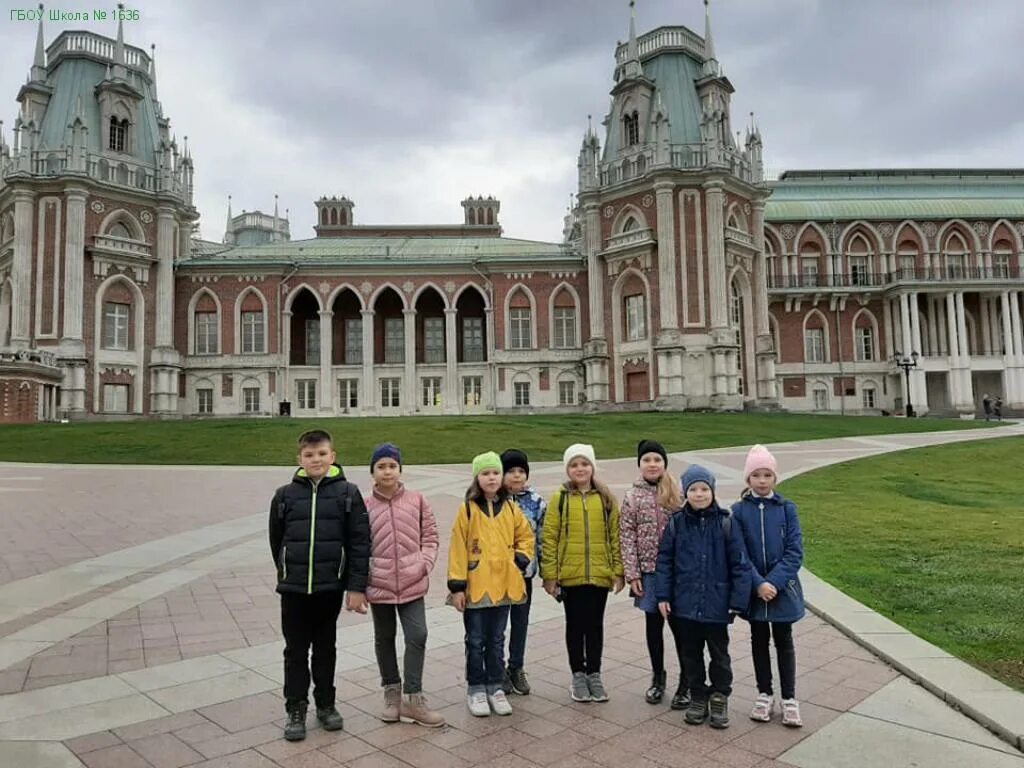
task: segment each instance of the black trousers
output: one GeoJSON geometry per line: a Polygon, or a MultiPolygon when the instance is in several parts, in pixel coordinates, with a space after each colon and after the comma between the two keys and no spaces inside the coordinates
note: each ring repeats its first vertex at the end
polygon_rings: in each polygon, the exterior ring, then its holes
{"type": "Polygon", "coordinates": [[[720,693],[726,696],[731,694],[733,677],[728,649],[729,640],[727,623],[704,623],[670,616],[670,620],[682,637],[685,676],[689,686],[691,699],[698,701],[706,701],[711,693],[720,693]],[[709,651],[710,662],[706,670],[704,652],[705,645],[709,651]],[[710,676],[710,686],[706,677],[710,676]]]}
{"type": "Polygon", "coordinates": [[[795,699],[796,657],[792,634],[792,624],[768,622],[750,621],[752,656],[758,692],[773,695],[772,669],[770,654],[770,639],[774,639],[779,670],[779,677],[782,699],[795,699]]]}
{"type": "Polygon", "coordinates": [[[591,585],[562,587],[563,603],[566,617],[565,638],[571,672],[600,673],[603,648],[604,616],[609,589],[591,585]]]}
{"type": "Polygon", "coordinates": [[[284,696],[288,707],[301,702],[307,702],[311,676],[314,687],[314,700],[318,707],[334,706],[336,693],[334,683],[336,663],[336,629],[343,596],[341,590],[310,595],[287,593],[281,595],[282,628],[285,640],[284,659],[284,696]],[[310,649],[312,649],[312,661],[310,665],[310,649]]]}
{"type": "MultiPolygon", "coordinates": [[[[645,613],[645,626],[647,647],[651,663],[652,673],[665,673],[664,660],[664,627],[666,622],[660,613],[645,613]]],[[[685,672],[683,646],[682,638],[680,632],[675,623],[669,621],[669,626],[674,642],[680,669],[680,680],[685,679],[685,672]]]]}

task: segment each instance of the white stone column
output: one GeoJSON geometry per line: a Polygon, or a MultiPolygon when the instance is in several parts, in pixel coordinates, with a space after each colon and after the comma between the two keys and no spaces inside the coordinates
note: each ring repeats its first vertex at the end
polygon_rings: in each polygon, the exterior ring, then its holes
{"type": "Polygon", "coordinates": [[[973,384],[971,374],[970,344],[966,326],[963,292],[956,292],[955,297],[955,303],[958,339],[958,347],[960,354],[956,371],[958,382],[957,392],[958,398],[954,404],[960,413],[973,413],[974,409],[973,398],[973,384]]]}
{"type": "Polygon", "coordinates": [[[281,369],[277,387],[278,402],[287,401],[292,402],[292,393],[290,387],[291,333],[291,327],[292,311],[286,310],[281,312],[281,318],[282,330],[280,355],[281,363],[281,369]]]}
{"type": "Polygon", "coordinates": [[[446,308],[444,312],[445,320],[445,347],[446,379],[443,411],[447,414],[456,414],[460,412],[461,406],[461,400],[459,396],[457,358],[457,308],[446,308]]]}
{"type": "Polygon", "coordinates": [[[910,317],[909,300],[909,296],[906,292],[899,295],[900,309],[901,335],[902,349],[901,351],[903,355],[910,355],[913,350],[913,341],[910,317]]]}
{"type": "Polygon", "coordinates": [[[11,346],[15,348],[25,348],[30,346],[31,336],[31,306],[33,221],[34,193],[19,189],[14,192],[14,250],[12,264],[12,296],[10,336],[11,346]]]}
{"type": "Polygon", "coordinates": [[[990,299],[986,296],[980,296],[980,320],[982,331],[982,352],[985,356],[989,356],[993,355],[992,348],[991,320],[989,311],[990,307],[990,299]]]}
{"type": "Polygon", "coordinates": [[[655,184],[657,215],[659,300],[659,316],[660,332],[677,330],[679,326],[677,298],[675,232],[673,210],[673,191],[674,185],[670,182],[660,182],[655,184]]]}
{"type": "Polygon", "coordinates": [[[318,411],[322,414],[329,414],[334,412],[335,397],[333,375],[333,310],[319,310],[320,372],[318,402],[318,411]]]}
{"type": "Polygon", "coordinates": [[[359,399],[361,412],[367,414],[374,411],[374,407],[376,392],[374,377],[374,322],[375,312],[371,310],[361,310],[362,352],[362,391],[359,399]]]}
{"type": "Polygon", "coordinates": [[[882,299],[883,317],[883,322],[885,333],[885,357],[892,358],[895,348],[894,340],[895,336],[894,331],[894,316],[892,304],[892,300],[888,298],[882,299]]]}
{"type": "Polygon", "coordinates": [[[65,241],[63,321],[62,345],[69,354],[75,346],[80,348],[79,355],[84,356],[83,332],[85,227],[87,191],[80,188],[68,188],[66,192],[66,207],[67,215],[65,241]]]}
{"type": "Polygon", "coordinates": [[[708,285],[711,308],[711,331],[728,328],[729,293],[726,281],[724,239],[723,208],[724,195],[722,183],[715,180],[704,185],[706,190],[707,244],[708,285]]]}
{"type": "Polygon", "coordinates": [[[1020,305],[1020,292],[1008,292],[1008,297],[1010,308],[1010,318],[1013,341],[1014,355],[1019,358],[1024,354],[1024,339],[1022,339],[1022,331],[1020,305]]]}
{"type": "Polygon", "coordinates": [[[919,294],[915,292],[909,295],[909,301],[912,351],[916,351],[923,356],[922,332],[921,334],[919,303],[919,294]]]}
{"type": "Polygon", "coordinates": [[[936,317],[937,313],[936,300],[935,296],[931,294],[926,294],[927,298],[927,314],[928,336],[928,356],[938,356],[938,337],[936,317]]]}
{"type": "Polygon", "coordinates": [[[954,294],[951,292],[945,294],[946,314],[948,337],[948,354],[950,358],[957,358],[960,354],[960,344],[958,336],[958,329],[956,315],[956,303],[954,294]]]}
{"type": "Polygon", "coordinates": [[[174,283],[173,267],[174,263],[174,209],[160,206],[157,210],[157,231],[156,254],[157,262],[156,307],[156,320],[155,347],[173,347],[174,283]]]}
{"type": "Polygon", "coordinates": [[[1005,357],[1010,358],[1017,354],[1014,347],[1014,334],[1012,328],[1011,313],[1009,296],[1009,292],[1005,291],[1000,294],[1001,308],[1001,315],[1003,331],[1003,353],[1005,357]]]}
{"type": "Polygon", "coordinates": [[[598,255],[601,250],[601,236],[599,206],[596,201],[585,206],[585,245],[587,258],[588,278],[589,312],[590,338],[604,338],[605,334],[604,323],[604,309],[603,292],[604,278],[600,259],[598,255]]]}
{"type": "Polygon", "coordinates": [[[958,348],[961,358],[968,359],[970,355],[970,345],[966,325],[964,301],[964,296],[963,292],[956,292],[954,296],[955,302],[958,342],[958,348]]]}
{"type": "Polygon", "coordinates": [[[764,239],[764,216],[765,202],[755,200],[752,204],[752,231],[756,253],[754,259],[752,275],[752,287],[754,318],[754,332],[753,347],[756,371],[756,397],[760,400],[768,402],[777,402],[778,396],[775,369],[775,350],[770,328],[768,308],[768,285],[767,262],[764,239]]]}
{"type": "Polygon", "coordinates": [[[415,412],[419,404],[416,382],[416,349],[415,326],[417,311],[413,309],[403,309],[404,323],[404,373],[403,377],[405,382],[402,412],[410,414],[415,412]]]}
{"type": "MultiPolygon", "coordinates": [[[[922,356],[919,362],[919,366],[911,370],[911,384],[914,398],[913,402],[916,412],[920,415],[926,414],[928,410],[926,374],[923,368],[924,360],[922,356]]],[[[909,295],[909,302],[912,350],[923,356],[923,343],[919,306],[919,293],[914,292],[909,295]]]]}

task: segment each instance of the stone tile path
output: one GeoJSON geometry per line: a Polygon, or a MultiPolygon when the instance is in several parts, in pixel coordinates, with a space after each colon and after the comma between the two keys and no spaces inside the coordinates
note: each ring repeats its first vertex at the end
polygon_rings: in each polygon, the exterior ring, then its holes
{"type": "MultiPolygon", "coordinates": [[[[805,728],[793,732],[776,723],[757,725],[745,718],[755,694],[746,624],[738,621],[731,632],[736,679],[731,729],[688,728],[667,706],[651,707],[641,699],[649,677],[640,616],[623,595],[609,602],[604,675],[613,697],[609,704],[572,705],[566,693],[567,674],[560,607],[540,593],[534,606],[527,658],[535,693],[514,699],[512,717],[471,719],[463,703],[462,629],[459,615],[443,605],[444,579],[437,573],[428,596],[429,646],[424,686],[450,723],[442,730],[383,724],[375,716],[381,700],[368,618],[344,613],[339,630],[339,693],[346,722],[343,734],[312,730],[307,741],[292,745],[281,740],[279,609],[265,539],[266,502],[289,468],[61,467],[61,483],[49,482],[52,467],[0,464],[0,506],[18,513],[0,515],[0,535],[10,545],[0,552],[0,747],[0,765],[58,768],[270,767],[481,766],[520,768],[539,766],[773,766],[977,765],[1024,768],[1024,756],[898,673],[833,627],[813,615],[798,625],[798,692],[804,703],[805,728]]],[[[914,446],[979,438],[975,431],[846,439],[772,445],[789,475],[840,461],[914,446]]],[[[466,467],[407,467],[405,481],[428,495],[446,532],[466,483],[466,467]]],[[[696,459],[718,472],[723,499],[739,492],[744,448],[672,454],[674,472],[696,459]]],[[[599,461],[599,473],[621,494],[633,479],[635,460],[599,461]]],[[[532,480],[546,493],[563,477],[560,464],[536,464],[532,480]]],[[[347,457],[350,479],[367,487],[364,457],[347,457]]],[[[1013,426],[991,434],[1023,433],[1013,426]]]]}

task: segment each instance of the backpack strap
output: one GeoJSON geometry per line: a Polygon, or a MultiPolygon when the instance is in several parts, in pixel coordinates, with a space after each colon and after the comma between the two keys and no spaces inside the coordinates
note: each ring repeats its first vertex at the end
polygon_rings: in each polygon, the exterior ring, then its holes
{"type": "Polygon", "coordinates": [[[728,509],[723,510],[724,514],[721,521],[722,528],[727,542],[731,540],[732,525],[733,519],[732,511],[728,509]]]}

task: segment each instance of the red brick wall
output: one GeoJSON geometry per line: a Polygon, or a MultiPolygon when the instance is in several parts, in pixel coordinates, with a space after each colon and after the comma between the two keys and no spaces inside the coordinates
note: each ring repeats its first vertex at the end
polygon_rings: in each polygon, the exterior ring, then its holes
{"type": "Polygon", "coordinates": [[[41,387],[39,383],[28,379],[18,378],[0,379],[0,423],[35,423],[37,420],[41,387]]]}

